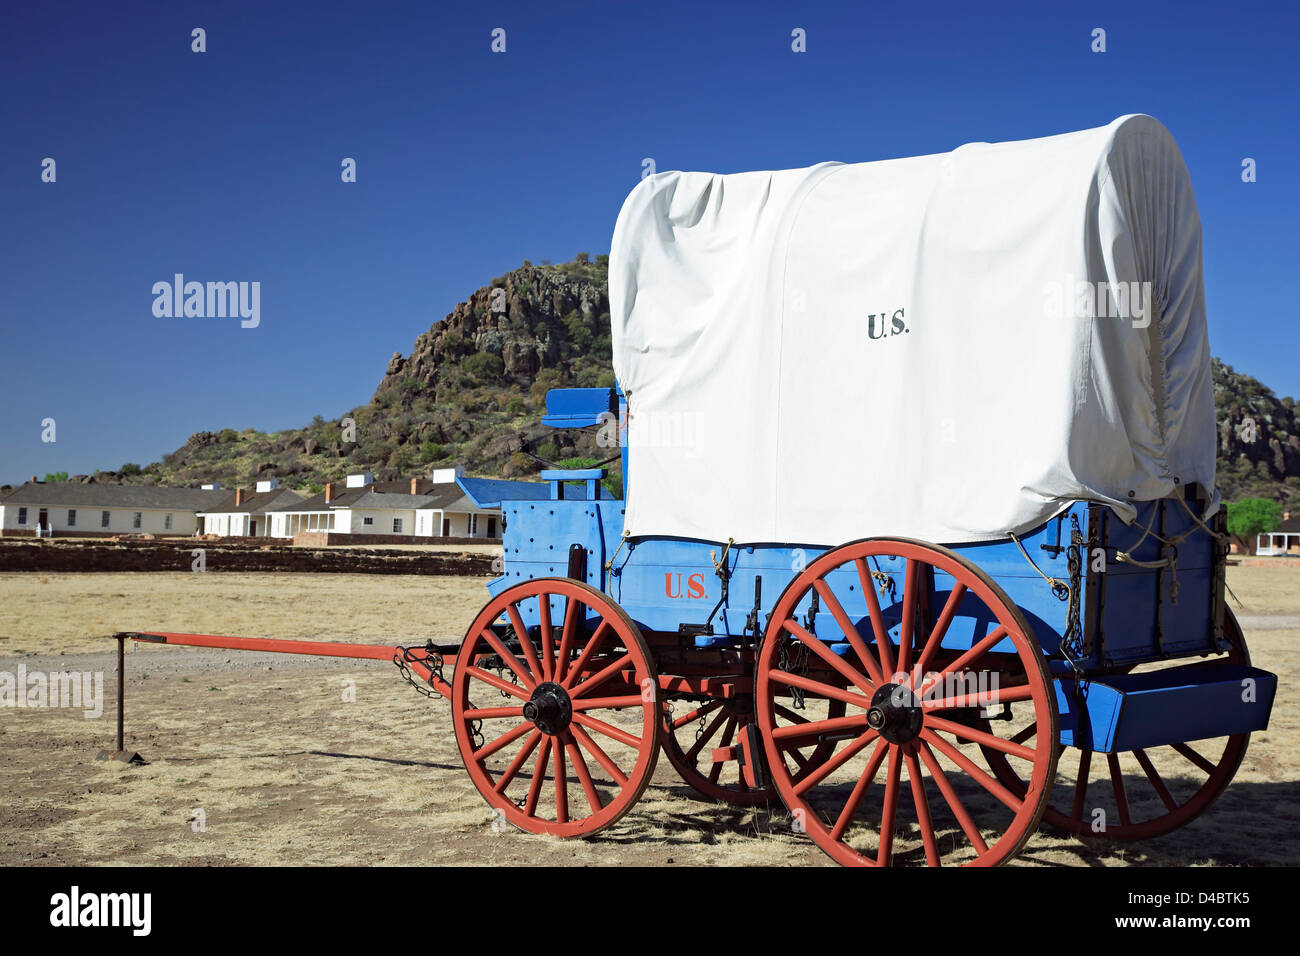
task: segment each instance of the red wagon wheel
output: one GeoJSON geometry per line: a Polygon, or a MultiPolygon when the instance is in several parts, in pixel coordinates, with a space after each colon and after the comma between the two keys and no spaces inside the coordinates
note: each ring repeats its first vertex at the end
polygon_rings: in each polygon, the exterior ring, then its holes
{"type": "MultiPolygon", "coordinates": [[[[666,700],[661,731],[664,753],[685,783],[707,798],[740,806],[749,806],[767,803],[777,799],[777,793],[771,786],[751,787],[746,781],[739,761],[714,761],[713,750],[738,744],[741,735],[754,721],[753,698],[731,698],[713,697],[706,700],[688,700],[682,708],[672,708],[673,700],[666,700]]],[[[829,755],[830,744],[819,744],[793,752],[796,760],[812,766],[829,755]]],[[[844,715],[844,703],[837,701],[823,702],[822,717],[839,717],[844,715]]],[[[798,716],[783,707],[789,715],[798,716]]]]}
{"type": "MultiPolygon", "coordinates": [[[[1117,840],[1141,840],[1163,835],[1179,828],[1205,811],[1227,787],[1241,764],[1249,742],[1249,732],[1192,744],[1185,742],[1138,750],[1107,754],[1100,761],[1091,750],[1062,747],[1057,777],[1063,785],[1054,792],[1043,818],[1045,822],[1078,835],[1104,837],[1117,840]],[[1125,781],[1125,770],[1138,774],[1136,787],[1125,781]]],[[[1244,636],[1232,611],[1225,609],[1224,636],[1231,646],[1224,659],[1235,664],[1251,664],[1244,636]]],[[[1013,791],[1023,792],[1024,782],[999,752],[986,750],[985,756],[997,777],[1013,791]]],[[[1020,727],[1011,739],[1027,739],[1034,731],[1020,727]]],[[[1013,725],[1020,720],[1013,707],[1013,725]]]]}
{"type": "Polygon", "coordinates": [[[657,674],[640,630],[610,598],[583,583],[565,578],[546,578],[515,584],[491,600],[473,621],[458,654],[452,685],[452,717],[460,754],[477,789],[501,816],[524,831],[562,836],[587,836],[613,824],[640,798],[654,771],[659,748],[659,712],[657,674]],[[538,620],[541,624],[526,629],[524,619],[538,620]]]}
{"type": "Polygon", "coordinates": [[[1014,742],[977,727],[979,708],[1016,699],[1030,705],[1043,740],[1056,741],[1058,719],[1050,678],[1039,646],[1021,612],[986,574],[949,549],[908,539],[865,539],[829,551],[810,564],[782,593],[765,635],[757,670],[757,717],[773,783],[800,828],[837,862],[853,865],[886,865],[914,862],[936,865],[993,865],[1011,859],[1035,831],[1055,768],[1057,748],[1014,742]],[[844,717],[800,722],[782,717],[776,699],[791,690],[847,704],[844,717]],[[982,743],[1023,762],[1030,780],[1029,792],[1013,793],[976,764],[982,743]],[[839,656],[795,613],[815,591],[821,606],[818,620],[832,619],[843,634],[847,652],[839,656]],[[813,741],[833,744],[830,754],[811,766],[800,767],[791,750],[813,741]],[[882,610],[874,584],[882,574],[903,582],[901,601],[882,610]],[[791,668],[789,662],[807,649],[809,668],[791,668]],[[899,637],[897,648],[888,633],[895,618],[899,637]],[[927,614],[930,605],[942,608],[932,622],[927,614]],[[945,637],[959,649],[944,648],[945,637]]]}

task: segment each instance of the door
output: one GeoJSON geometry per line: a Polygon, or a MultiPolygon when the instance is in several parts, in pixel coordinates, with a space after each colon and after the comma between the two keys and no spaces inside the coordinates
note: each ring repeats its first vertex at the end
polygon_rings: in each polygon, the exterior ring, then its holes
{"type": "Polygon", "coordinates": [[[37,528],[38,536],[48,530],[48,510],[45,508],[40,508],[38,514],[38,519],[37,528]]]}
{"type": "Polygon", "coordinates": [[[487,537],[493,539],[497,537],[496,526],[496,516],[488,516],[487,533],[487,537]]]}
{"type": "Polygon", "coordinates": [[[256,536],[258,532],[257,531],[257,520],[254,518],[250,520],[250,536],[256,536]]]}
{"type": "Polygon", "coordinates": [[[442,524],[442,536],[446,537],[450,536],[450,521],[448,518],[444,518],[442,524]]]}

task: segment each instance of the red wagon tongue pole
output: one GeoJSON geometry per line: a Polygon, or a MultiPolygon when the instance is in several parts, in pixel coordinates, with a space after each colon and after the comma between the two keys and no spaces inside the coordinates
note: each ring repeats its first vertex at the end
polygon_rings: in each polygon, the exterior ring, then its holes
{"type": "Polygon", "coordinates": [[[425,652],[431,657],[440,656],[444,650],[454,654],[457,648],[409,648],[397,645],[366,644],[205,635],[167,632],[125,632],[114,636],[147,643],[240,650],[274,653],[286,653],[312,656],[380,660],[400,662],[414,674],[425,681],[442,696],[449,697],[451,689],[449,684],[424,663],[427,657],[414,656],[425,652]]]}

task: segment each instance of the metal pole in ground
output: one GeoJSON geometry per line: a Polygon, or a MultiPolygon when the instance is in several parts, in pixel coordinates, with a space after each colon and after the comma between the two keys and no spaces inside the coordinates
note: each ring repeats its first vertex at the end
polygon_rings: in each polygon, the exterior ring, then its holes
{"type": "Polygon", "coordinates": [[[120,634],[117,637],[117,716],[116,739],[116,751],[120,754],[124,749],[124,686],[125,682],[124,665],[124,648],[125,636],[120,634]]]}

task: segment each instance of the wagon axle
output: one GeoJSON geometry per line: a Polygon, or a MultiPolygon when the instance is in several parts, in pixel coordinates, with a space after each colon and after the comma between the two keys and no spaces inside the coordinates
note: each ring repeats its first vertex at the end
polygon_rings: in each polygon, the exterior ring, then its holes
{"type": "Polygon", "coordinates": [[[913,740],[920,732],[924,721],[923,710],[913,693],[906,686],[890,683],[879,688],[873,696],[866,717],[867,725],[890,743],[903,744],[913,740]]]}
{"type": "Polygon", "coordinates": [[[555,737],[567,729],[572,719],[572,700],[563,687],[553,682],[545,682],[538,685],[528,703],[523,706],[523,717],[531,722],[543,733],[555,737]]]}

